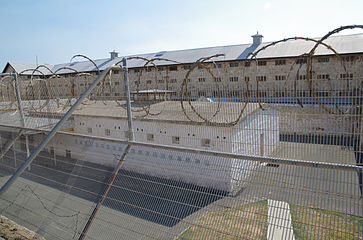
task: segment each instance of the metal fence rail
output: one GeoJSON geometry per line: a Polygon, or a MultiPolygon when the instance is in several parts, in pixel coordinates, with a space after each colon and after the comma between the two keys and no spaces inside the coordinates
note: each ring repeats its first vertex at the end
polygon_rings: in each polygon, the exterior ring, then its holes
{"type": "MultiPolygon", "coordinates": [[[[71,67],[64,67],[48,75],[42,73],[42,65],[33,70],[29,80],[13,74],[0,77],[0,181],[2,186],[0,196],[1,229],[12,234],[10,219],[31,231],[15,231],[18,237],[31,238],[28,234],[47,239],[282,239],[362,239],[363,224],[362,175],[362,74],[355,69],[361,69],[363,62],[358,58],[342,56],[326,43],[330,33],[319,41],[306,38],[285,39],[259,48],[239,67],[220,61],[220,55],[207,56],[191,64],[179,63],[171,59],[131,57],[102,72],[97,63],[82,55],[77,55],[71,59],[84,57],[97,69],[97,73],[81,73],[71,67]],[[261,51],[289,41],[308,41],[312,43],[311,50],[296,60],[277,63],[285,70],[270,76],[266,74],[266,59],[258,59],[261,51]],[[320,48],[328,48],[332,53],[329,65],[314,53],[320,48]],[[126,68],[126,62],[143,61],[145,67],[131,70],[126,68]],[[184,65],[189,66],[177,72],[184,65]]],[[[362,26],[347,26],[333,32],[362,26]]]]}

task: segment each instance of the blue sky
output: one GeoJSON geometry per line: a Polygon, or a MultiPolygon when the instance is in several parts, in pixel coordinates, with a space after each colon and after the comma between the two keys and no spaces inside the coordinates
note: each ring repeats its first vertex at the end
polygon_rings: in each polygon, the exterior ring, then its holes
{"type": "MultiPolygon", "coordinates": [[[[37,57],[39,63],[47,63],[52,64],[68,62],[74,54],[84,54],[93,59],[109,57],[109,52],[114,49],[123,55],[162,51],[247,43],[251,43],[251,35],[255,34],[257,30],[264,36],[264,41],[273,41],[292,36],[318,37],[339,26],[353,24],[363,24],[363,0],[330,1],[258,0],[198,0],[133,1],[59,0],[1,0],[0,17],[1,36],[0,53],[0,68],[2,69],[8,61],[35,63],[37,57]]],[[[343,34],[359,33],[363,31],[345,31],[343,34]]]]}

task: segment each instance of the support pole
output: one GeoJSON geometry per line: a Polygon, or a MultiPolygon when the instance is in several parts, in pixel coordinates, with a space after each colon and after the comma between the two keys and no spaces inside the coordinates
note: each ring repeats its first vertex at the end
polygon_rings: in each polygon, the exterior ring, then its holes
{"type": "Polygon", "coordinates": [[[7,190],[22,173],[49,142],[54,136],[57,132],[69,118],[72,114],[79,106],[83,101],[97,85],[100,81],[104,79],[110,70],[121,70],[120,67],[113,66],[104,70],[92,83],[83,93],[72,106],[57,123],[44,139],[40,143],[31,154],[20,166],[15,172],[1,188],[0,191],[0,196],[7,190]]]}
{"type": "Polygon", "coordinates": [[[16,153],[15,144],[12,145],[13,151],[14,163],[14,167],[16,167],[16,161],[17,161],[16,157],[16,153]]]}
{"type": "Polygon", "coordinates": [[[53,152],[53,157],[54,165],[55,167],[57,163],[56,160],[56,154],[54,146],[54,143],[52,146],[53,152]]]}
{"type": "MultiPolygon", "coordinates": [[[[27,159],[30,155],[29,144],[29,136],[27,135],[25,135],[26,145],[27,159]]],[[[28,170],[29,172],[31,170],[31,166],[29,163],[28,170]]]]}
{"type": "Polygon", "coordinates": [[[21,122],[23,127],[25,127],[25,119],[23,109],[21,103],[21,94],[19,88],[19,84],[17,75],[15,72],[14,76],[15,90],[15,91],[17,99],[19,113],[20,113],[21,122]]]}
{"type": "MultiPolygon", "coordinates": [[[[99,209],[102,205],[118,174],[118,173],[122,166],[125,158],[130,150],[131,146],[132,145],[128,144],[125,149],[125,150],[123,154],[120,158],[118,164],[116,168],[110,177],[108,183],[104,192],[100,197],[98,201],[96,206],[90,216],[79,238],[79,240],[84,240],[89,229],[99,209]]],[[[127,104],[127,109],[128,129],[128,133],[129,141],[134,141],[132,122],[131,107],[130,94],[128,76],[128,72],[125,58],[123,58],[124,81],[125,92],[127,104]]]]}
{"type": "Polygon", "coordinates": [[[124,85],[126,98],[127,110],[128,129],[128,135],[129,141],[134,141],[134,137],[132,120],[131,105],[131,101],[129,85],[128,72],[126,58],[123,58],[122,64],[123,62],[124,78],[124,85]]]}
{"type": "Polygon", "coordinates": [[[128,153],[131,146],[129,145],[127,145],[123,154],[120,159],[118,164],[115,170],[110,177],[107,185],[104,192],[100,197],[98,201],[85,226],[79,238],[79,240],[84,240],[91,225],[99,209],[102,205],[117,176],[119,171],[123,165],[124,159],[128,153]]]}

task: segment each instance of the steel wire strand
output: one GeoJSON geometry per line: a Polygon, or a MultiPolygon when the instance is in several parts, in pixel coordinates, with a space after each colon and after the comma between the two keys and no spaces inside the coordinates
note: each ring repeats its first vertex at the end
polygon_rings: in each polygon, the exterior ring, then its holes
{"type": "MultiPolygon", "coordinates": [[[[345,72],[346,73],[347,73],[347,69],[341,57],[337,51],[332,47],[329,45],[324,43],[319,40],[314,39],[305,37],[290,37],[292,38],[288,38],[273,42],[262,47],[256,51],[252,53],[248,53],[250,54],[246,57],[247,59],[250,55],[251,56],[251,60],[255,60],[256,64],[256,74],[258,71],[258,60],[257,55],[261,52],[269,48],[281,43],[285,43],[292,40],[296,41],[297,40],[301,40],[314,42],[318,45],[320,41],[320,44],[324,46],[328,49],[333,52],[333,54],[337,57],[345,72]]],[[[307,83],[315,99],[320,106],[329,113],[334,114],[336,114],[335,113],[325,107],[324,104],[321,104],[320,100],[316,97],[315,92],[312,88],[312,84],[310,78],[308,81],[308,77],[310,77],[311,79],[309,68],[310,68],[307,64],[306,69],[307,83]]],[[[304,57],[307,57],[308,60],[310,56],[312,56],[316,48],[312,47],[314,48],[308,53],[304,53],[300,56],[304,57]]],[[[259,97],[259,91],[257,90],[257,95],[260,108],[264,109],[263,108],[261,101],[259,97]]],[[[335,105],[337,109],[339,114],[340,114],[344,113],[340,109],[338,105],[337,104],[335,105]]],[[[329,86],[332,90],[331,82],[329,81],[328,80],[329,86]]],[[[257,88],[258,88],[259,81],[257,81],[257,88]]]]}

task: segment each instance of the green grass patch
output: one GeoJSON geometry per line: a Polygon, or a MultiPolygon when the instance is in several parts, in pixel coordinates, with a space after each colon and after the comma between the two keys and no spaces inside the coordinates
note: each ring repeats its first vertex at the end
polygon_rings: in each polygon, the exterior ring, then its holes
{"type": "Polygon", "coordinates": [[[224,210],[208,211],[202,216],[179,237],[180,240],[191,239],[222,239],[226,240],[241,239],[266,239],[267,235],[267,200],[255,202],[232,208],[222,209],[224,210]]]}
{"type": "Polygon", "coordinates": [[[295,205],[290,204],[291,211],[292,223],[294,230],[294,235],[296,240],[301,239],[317,239],[358,240],[362,240],[362,227],[363,229],[362,217],[321,209],[301,206],[295,205]]]}
{"type": "MultiPolygon", "coordinates": [[[[195,239],[223,239],[227,240],[238,239],[266,239],[268,226],[267,221],[267,200],[247,204],[232,208],[228,208],[221,210],[210,211],[206,212],[198,219],[185,231],[181,235],[178,240],[195,239]]],[[[323,239],[348,240],[363,240],[363,226],[362,217],[321,209],[302,206],[290,204],[292,223],[294,234],[296,240],[305,239],[312,239],[316,240],[323,239]]]]}

